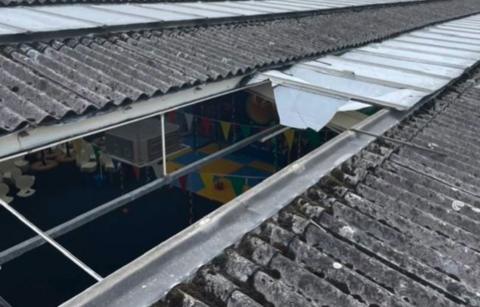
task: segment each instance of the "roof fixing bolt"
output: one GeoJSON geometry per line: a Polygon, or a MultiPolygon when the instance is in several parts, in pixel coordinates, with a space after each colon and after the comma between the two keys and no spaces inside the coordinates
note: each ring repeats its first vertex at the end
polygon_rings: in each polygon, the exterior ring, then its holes
{"type": "Polygon", "coordinates": [[[465,203],[461,201],[457,200],[454,200],[452,203],[452,209],[455,211],[460,211],[465,205],[465,203]]]}
{"type": "Polygon", "coordinates": [[[341,269],[343,266],[341,263],[335,262],[334,261],[333,266],[335,269],[341,269]]]}

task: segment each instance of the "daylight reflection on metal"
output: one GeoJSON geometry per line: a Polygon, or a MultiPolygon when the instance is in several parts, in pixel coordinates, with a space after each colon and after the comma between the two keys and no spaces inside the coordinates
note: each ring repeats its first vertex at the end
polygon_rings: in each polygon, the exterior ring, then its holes
{"type": "Polygon", "coordinates": [[[98,5],[82,4],[29,7],[0,8],[0,35],[7,35],[29,33],[84,29],[135,24],[144,24],[161,22],[186,21],[247,16],[308,11],[329,9],[387,3],[409,2],[414,0],[290,0],[250,0],[243,1],[195,2],[142,4],[138,3],[120,4],[102,4],[98,5]]]}
{"type": "Polygon", "coordinates": [[[284,71],[270,71],[262,74],[259,78],[271,79],[274,95],[281,124],[287,126],[302,129],[311,128],[317,131],[325,126],[337,112],[357,110],[373,105],[391,108],[402,111],[409,109],[425,97],[431,95],[448,84],[480,59],[480,16],[475,16],[412,32],[380,43],[371,44],[336,56],[329,55],[310,61],[297,64],[284,71]]]}

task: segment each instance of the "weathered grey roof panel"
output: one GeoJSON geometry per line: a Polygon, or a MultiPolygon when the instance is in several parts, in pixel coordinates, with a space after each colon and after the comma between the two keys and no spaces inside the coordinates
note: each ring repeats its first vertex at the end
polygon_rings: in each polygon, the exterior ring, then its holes
{"type": "Polygon", "coordinates": [[[0,56],[0,78],[5,99],[0,100],[0,132],[11,132],[27,125],[34,126],[48,122],[57,122],[68,116],[79,115],[137,101],[186,87],[243,74],[251,71],[294,62],[306,58],[362,44],[436,22],[480,11],[480,2],[472,0],[441,1],[329,14],[327,15],[285,19],[261,22],[162,30],[138,31],[92,37],[75,37],[70,39],[2,46],[0,56]]]}

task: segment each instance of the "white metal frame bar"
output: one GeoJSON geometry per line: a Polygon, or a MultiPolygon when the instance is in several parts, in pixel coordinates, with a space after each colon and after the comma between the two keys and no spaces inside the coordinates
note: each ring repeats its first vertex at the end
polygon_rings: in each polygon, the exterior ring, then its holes
{"type": "Polygon", "coordinates": [[[0,205],[3,207],[13,215],[25,225],[35,232],[39,237],[47,242],[80,268],[97,281],[103,280],[103,277],[102,277],[70,252],[44,232],[20,213],[0,198],[0,205]]]}
{"type": "Polygon", "coordinates": [[[161,116],[161,130],[162,152],[162,162],[163,176],[166,177],[167,175],[167,159],[166,146],[165,119],[165,113],[162,113],[161,116]]]}

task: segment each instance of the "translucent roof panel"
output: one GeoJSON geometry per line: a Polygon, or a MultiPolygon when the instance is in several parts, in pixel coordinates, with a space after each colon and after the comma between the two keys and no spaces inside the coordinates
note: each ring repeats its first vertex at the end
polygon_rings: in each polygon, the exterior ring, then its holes
{"type": "Polygon", "coordinates": [[[340,58],[345,59],[373,65],[380,65],[418,73],[421,74],[428,74],[449,79],[454,78],[459,76],[463,73],[462,69],[447,67],[439,65],[428,64],[390,58],[362,52],[357,52],[354,51],[343,54],[340,58]]]}
{"type": "Polygon", "coordinates": [[[448,47],[432,46],[428,46],[406,42],[391,40],[392,41],[385,42],[382,46],[387,46],[404,50],[415,51],[428,52],[429,54],[444,55],[461,58],[470,59],[474,60],[479,58],[480,52],[478,51],[468,51],[453,49],[448,47]]]}
{"type": "MultiPolygon", "coordinates": [[[[156,18],[116,12],[109,10],[109,5],[102,9],[97,6],[84,5],[80,6],[76,6],[73,10],[71,6],[60,6],[42,7],[36,8],[37,11],[43,13],[45,17],[53,20],[52,15],[57,16],[63,16],[62,20],[66,22],[56,22],[56,29],[59,30],[66,27],[70,20],[80,19],[88,21],[97,25],[121,25],[127,23],[146,23],[158,21],[161,18],[156,18]]],[[[43,27],[39,26],[35,28],[29,28],[31,32],[36,29],[44,31],[48,30],[48,27],[43,27]]],[[[47,19],[47,24],[53,24],[47,19]]],[[[2,14],[1,9],[0,10],[0,14],[2,14]]],[[[13,9],[17,11],[17,8],[13,9]]],[[[73,27],[67,27],[70,29],[73,27]]]]}
{"type": "Polygon", "coordinates": [[[186,14],[175,13],[163,10],[163,11],[156,10],[149,7],[143,7],[140,5],[124,4],[120,4],[115,6],[109,6],[108,10],[115,12],[132,14],[154,19],[160,21],[185,20],[193,19],[198,18],[198,16],[186,14]]]}
{"type": "Polygon", "coordinates": [[[398,2],[398,0],[354,0],[344,1],[322,0],[247,0],[249,1],[187,2],[159,3],[97,4],[93,5],[84,3],[56,5],[47,5],[27,7],[0,7],[0,35],[13,35],[23,33],[32,33],[79,29],[85,29],[144,24],[155,22],[184,21],[245,16],[308,11],[363,5],[368,5],[389,2],[398,2]]]}
{"type": "Polygon", "coordinates": [[[480,41],[478,40],[467,38],[454,37],[450,35],[430,32],[424,31],[417,31],[409,35],[414,37],[432,39],[436,40],[440,42],[446,42],[459,43],[466,44],[474,46],[480,46],[480,41]]]}
{"type": "Polygon", "coordinates": [[[102,24],[96,22],[92,22],[88,19],[84,19],[80,17],[74,19],[64,15],[60,16],[56,14],[46,14],[41,12],[41,8],[36,11],[25,8],[2,8],[0,11],[0,22],[6,26],[17,29],[15,32],[24,32],[33,29],[41,29],[44,31],[52,31],[64,29],[81,28],[85,28],[97,26],[102,24]]]}
{"type": "Polygon", "coordinates": [[[426,38],[422,38],[409,35],[404,35],[397,38],[396,41],[399,41],[413,43],[421,45],[431,46],[448,47],[454,49],[470,51],[480,51],[480,46],[477,46],[469,44],[465,44],[458,42],[451,42],[433,39],[426,38]]]}
{"type": "Polygon", "coordinates": [[[429,91],[445,85],[447,83],[445,79],[433,77],[427,77],[423,75],[405,71],[399,69],[383,67],[370,64],[359,63],[355,63],[341,59],[338,57],[329,56],[305,63],[315,69],[332,72],[357,79],[398,88],[409,88],[424,91],[429,91]]]}
{"type": "Polygon", "coordinates": [[[375,54],[402,59],[431,64],[435,64],[462,69],[470,66],[474,64],[476,60],[470,59],[465,59],[444,55],[440,55],[428,53],[421,51],[413,51],[405,50],[393,47],[389,47],[384,45],[369,45],[369,46],[361,48],[359,50],[375,54]]]}

